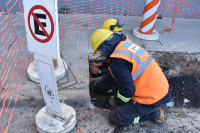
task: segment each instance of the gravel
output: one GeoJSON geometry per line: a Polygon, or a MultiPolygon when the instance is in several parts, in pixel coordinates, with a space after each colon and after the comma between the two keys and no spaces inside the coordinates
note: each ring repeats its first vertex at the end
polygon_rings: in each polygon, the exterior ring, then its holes
{"type": "Polygon", "coordinates": [[[184,76],[178,76],[176,77],[167,77],[169,84],[170,87],[169,87],[171,95],[172,95],[172,99],[174,102],[174,106],[180,108],[180,107],[191,108],[200,108],[200,84],[196,78],[184,76]]]}

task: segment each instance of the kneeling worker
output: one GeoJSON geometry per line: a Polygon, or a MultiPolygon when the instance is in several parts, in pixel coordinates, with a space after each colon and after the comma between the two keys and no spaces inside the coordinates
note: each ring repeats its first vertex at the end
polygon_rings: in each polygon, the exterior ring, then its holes
{"type": "MultiPolygon", "coordinates": [[[[116,87],[114,83],[115,81],[110,72],[111,71],[106,68],[108,68],[108,58],[104,59],[102,62],[98,64],[94,62],[90,63],[90,69],[92,73],[92,74],[97,75],[101,75],[100,79],[93,85],[93,91],[97,91],[101,93],[108,93],[112,94],[115,93],[116,89],[116,87]],[[105,67],[106,69],[104,69],[105,67]]],[[[127,37],[121,32],[124,25],[124,22],[120,19],[109,19],[105,21],[102,26],[102,29],[106,29],[112,31],[114,35],[118,35],[120,38],[119,42],[120,41],[125,41],[127,37]]]]}
{"type": "Polygon", "coordinates": [[[109,101],[113,108],[109,114],[108,118],[110,123],[113,125],[128,125],[145,121],[150,120],[154,120],[158,123],[162,123],[166,122],[167,118],[167,108],[166,103],[171,102],[171,96],[169,92],[169,87],[168,82],[166,78],[161,69],[152,57],[144,49],[137,45],[133,43],[127,38],[121,42],[121,36],[110,31],[105,29],[97,29],[91,36],[91,45],[94,51],[93,54],[94,54],[98,51],[104,56],[108,59],[109,64],[109,68],[114,79],[117,84],[117,90],[113,98],[109,101]]]}
{"type": "MultiPolygon", "coordinates": [[[[114,35],[115,34],[118,34],[120,36],[120,40],[123,41],[126,39],[126,36],[121,32],[124,25],[124,22],[122,20],[118,19],[109,19],[105,21],[102,26],[102,29],[106,29],[112,31],[114,35]]],[[[107,69],[99,69],[102,68],[108,67],[108,59],[103,60],[101,63],[98,64],[94,62],[90,63],[90,68],[92,72],[92,74],[96,75],[99,74],[102,76],[109,73],[110,71],[107,69]]]]}

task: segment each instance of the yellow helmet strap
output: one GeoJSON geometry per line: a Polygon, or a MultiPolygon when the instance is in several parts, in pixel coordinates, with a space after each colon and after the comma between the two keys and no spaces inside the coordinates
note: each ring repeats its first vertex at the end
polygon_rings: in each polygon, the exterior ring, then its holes
{"type": "Polygon", "coordinates": [[[110,26],[110,30],[113,31],[115,29],[113,28],[117,26],[121,28],[124,26],[124,22],[120,19],[117,19],[117,24],[116,25],[112,25],[110,26]]]}
{"type": "Polygon", "coordinates": [[[110,28],[111,31],[113,31],[115,26],[118,26],[116,25],[111,25],[110,28]]]}

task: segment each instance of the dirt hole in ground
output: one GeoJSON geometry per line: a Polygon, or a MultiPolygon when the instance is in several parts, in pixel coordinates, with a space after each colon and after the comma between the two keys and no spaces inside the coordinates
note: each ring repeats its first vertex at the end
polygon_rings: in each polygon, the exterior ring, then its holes
{"type": "MultiPolygon", "coordinates": [[[[174,102],[174,107],[179,108],[200,108],[200,55],[198,54],[180,54],[164,53],[166,54],[160,53],[151,53],[152,56],[156,61],[161,68],[165,75],[169,83],[169,87],[173,102],[174,102]]],[[[110,106],[108,102],[111,95],[109,94],[101,94],[93,91],[93,88],[94,80],[98,79],[101,75],[93,75],[90,71],[90,89],[91,101],[93,105],[99,108],[103,108],[110,109],[110,106]]],[[[94,62],[99,63],[103,60],[104,60],[103,56],[98,58],[89,58],[89,63],[94,62]]]]}

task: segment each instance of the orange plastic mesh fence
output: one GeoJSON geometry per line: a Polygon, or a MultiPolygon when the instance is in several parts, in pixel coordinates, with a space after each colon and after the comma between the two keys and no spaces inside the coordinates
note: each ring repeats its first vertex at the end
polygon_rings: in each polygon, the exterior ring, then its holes
{"type": "MultiPolygon", "coordinates": [[[[1,0],[0,5],[0,73],[0,132],[7,133],[11,118],[12,118],[13,112],[20,94],[20,88],[24,85],[27,80],[27,75],[26,71],[28,66],[34,59],[32,53],[28,52],[26,39],[25,24],[23,13],[23,5],[22,0],[1,0]]],[[[140,26],[142,16],[145,3],[145,0],[58,0],[59,13],[59,30],[60,42],[62,43],[66,35],[85,30],[101,28],[104,21],[110,18],[117,18],[124,19],[130,17],[127,21],[134,25],[140,26]]],[[[200,19],[199,10],[200,0],[162,0],[159,9],[158,14],[163,16],[163,21],[166,21],[163,27],[163,31],[169,31],[173,30],[173,26],[177,18],[200,19]]]]}

